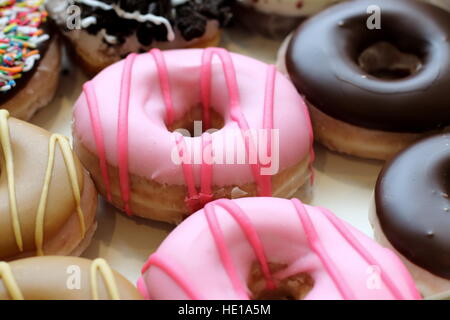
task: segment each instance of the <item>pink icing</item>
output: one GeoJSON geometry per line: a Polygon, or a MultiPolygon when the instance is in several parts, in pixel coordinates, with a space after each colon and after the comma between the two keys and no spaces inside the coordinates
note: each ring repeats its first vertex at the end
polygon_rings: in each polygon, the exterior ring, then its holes
{"type": "Polygon", "coordinates": [[[150,50],[150,52],[155,60],[159,78],[161,90],[163,94],[164,101],[166,108],[166,121],[168,125],[172,125],[174,116],[173,113],[173,105],[169,80],[169,77],[165,60],[163,55],[160,50],[156,49],[150,50]]]}
{"type": "Polygon", "coordinates": [[[271,289],[274,289],[274,284],[266,257],[260,240],[250,221],[246,215],[236,204],[231,201],[223,200],[218,200],[212,205],[206,205],[205,210],[205,215],[211,232],[214,238],[219,253],[224,266],[235,289],[241,298],[247,298],[248,294],[242,286],[242,282],[237,275],[236,270],[225,243],[220,226],[217,219],[215,211],[215,206],[220,206],[228,212],[235,220],[243,231],[246,237],[246,239],[252,247],[261,267],[266,281],[266,286],[271,289]]]}
{"type": "MultiPolygon", "coordinates": [[[[225,49],[219,48],[208,48],[204,50],[202,59],[201,80],[201,91],[203,106],[203,112],[206,127],[210,128],[210,117],[209,112],[211,88],[211,66],[214,55],[218,56],[222,64],[229,95],[230,118],[237,123],[238,127],[242,130],[249,130],[250,127],[245,117],[241,111],[241,107],[235,69],[231,56],[225,49]]],[[[261,167],[259,163],[255,163],[250,165],[254,178],[258,186],[258,194],[262,196],[271,196],[271,181],[270,176],[261,176],[261,167]]],[[[246,153],[249,154],[251,150],[257,150],[253,140],[243,136],[245,143],[246,153]]],[[[269,101],[274,99],[265,95],[264,110],[270,110],[271,103],[269,101]]],[[[264,111],[263,120],[263,129],[267,119],[264,111]]],[[[273,94],[274,90],[270,87],[265,90],[273,94]]],[[[269,79],[268,84],[274,86],[275,80],[270,81],[269,79]]],[[[274,67],[268,66],[269,70],[274,67]]],[[[269,75],[276,76],[269,72],[269,75]]],[[[272,121],[267,122],[269,125],[272,121]]]]}
{"type": "Polygon", "coordinates": [[[341,273],[341,270],[335,266],[333,260],[329,256],[322,243],[309,216],[305,206],[299,201],[294,199],[293,199],[292,201],[297,212],[303,227],[309,247],[312,249],[319,258],[327,272],[335,284],[340,293],[342,297],[346,300],[354,299],[355,297],[349,284],[345,280],[341,273]]]}
{"type": "MultiPolygon", "coordinates": [[[[193,285],[188,282],[179,271],[179,267],[175,266],[169,259],[165,259],[161,258],[159,254],[154,254],[146,263],[143,268],[143,272],[149,268],[150,266],[154,266],[163,270],[186,294],[190,299],[202,299],[202,295],[197,292],[196,291],[193,285]]],[[[142,289],[146,288],[145,282],[138,280],[138,288],[140,287],[142,289]]],[[[145,297],[150,297],[150,295],[148,292],[143,295],[145,297]]]]}
{"type": "Polygon", "coordinates": [[[145,300],[151,300],[151,298],[148,294],[148,292],[145,283],[142,278],[139,278],[136,284],[136,286],[141,293],[143,293],[143,296],[145,300]]]}
{"type": "MultiPolygon", "coordinates": [[[[228,146],[222,136],[236,129],[280,129],[280,171],[300,162],[309,152],[311,161],[314,157],[312,146],[313,136],[307,108],[291,83],[272,66],[268,66],[256,60],[228,52],[219,48],[209,48],[205,50],[177,50],[163,52],[154,49],[148,54],[132,55],[106,69],[93,79],[76,103],[74,114],[74,130],[77,137],[91,152],[97,153],[106,189],[111,190],[105,164],[118,165],[121,194],[127,213],[131,211],[129,207],[129,172],[161,183],[187,185],[188,190],[187,203],[193,212],[212,199],[212,185],[219,186],[240,185],[256,181],[259,196],[271,196],[271,177],[261,175],[259,163],[249,165],[235,164],[208,164],[203,158],[200,164],[176,164],[171,159],[173,147],[178,148],[178,153],[193,155],[194,151],[209,148],[212,154],[220,153],[235,145],[228,146]],[[192,107],[202,102],[203,120],[209,128],[210,120],[210,107],[224,116],[225,127],[207,137],[205,133],[200,137],[184,138],[167,131],[166,125],[178,119],[192,107]]],[[[242,136],[247,154],[262,147],[251,138],[242,136]]],[[[240,138],[234,135],[235,142],[240,138]]]]}
{"type": "MultiPolygon", "coordinates": [[[[373,265],[380,265],[380,263],[371,255],[369,251],[364,248],[354,235],[348,232],[344,224],[328,210],[321,208],[322,212],[334,226],[338,231],[356,251],[360,254],[362,258],[366,260],[368,264],[373,265]]],[[[381,272],[380,276],[384,282],[396,299],[404,299],[403,295],[389,275],[384,272],[381,272]]]]}
{"type": "Polygon", "coordinates": [[[398,257],[346,223],[340,220],[327,210],[321,208],[304,205],[297,200],[260,197],[262,198],[244,198],[236,200],[219,200],[210,203],[202,210],[189,217],[168,236],[143,268],[140,289],[145,294],[155,299],[181,299],[192,298],[190,291],[194,290],[198,296],[209,299],[249,299],[249,290],[246,282],[252,265],[255,260],[263,266],[269,262],[287,265],[286,269],[267,277],[276,281],[303,272],[309,273],[314,278],[314,285],[311,291],[307,294],[306,299],[420,299],[420,295],[414,285],[412,279],[398,257]],[[183,286],[179,285],[180,279],[173,276],[173,270],[168,269],[160,262],[164,256],[164,263],[170,263],[177,267],[177,273],[183,275],[183,286]],[[380,270],[378,281],[375,286],[369,284],[371,275],[368,271],[375,266],[380,270]],[[155,255],[160,258],[158,265],[153,262],[155,255]]]}
{"type": "Polygon", "coordinates": [[[108,201],[111,201],[112,198],[110,188],[110,183],[107,168],[103,133],[100,127],[100,119],[95,91],[94,87],[92,82],[86,82],[83,87],[83,91],[86,97],[86,99],[89,105],[88,110],[89,110],[90,122],[92,125],[92,131],[94,135],[94,138],[96,145],[97,154],[99,159],[101,172],[104,182],[108,201]]]}
{"type": "Polygon", "coordinates": [[[122,74],[120,95],[119,100],[119,110],[117,130],[117,151],[119,174],[120,186],[121,194],[124,205],[124,209],[127,214],[131,216],[131,210],[129,206],[130,193],[128,169],[128,140],[129,112],[131,88],[131,79],[133,64],[136,58],[136,54],[130,54],[125,61],[122,74]]]}
{"type": "Polygon", "coordinates": [[[210,230],[216,245],[220,258],[227,273],[231,283],[239,299],[247,299],[248,295],[245,289],[245,287],[237,272],[227,248],[226,242],[224,241],[224,237],[216,216],[211,206],[205,206],[205,214],[208,224],[210,230]]]}
{"type": "MultiPolygon", "coordinates": [[[[202,157],[203,162],[201,169],[201,178],[202,176],[201,182],[200,201],[202,206],[208,202],[212,200],[212,172],[213,168],[212,164],[202,157]]],[[[209,155],[211,155],[212,141],[211,135],[206,132],[202,136],[202,151],[204,155],[205,150],[209,150],[209,155]]]]}

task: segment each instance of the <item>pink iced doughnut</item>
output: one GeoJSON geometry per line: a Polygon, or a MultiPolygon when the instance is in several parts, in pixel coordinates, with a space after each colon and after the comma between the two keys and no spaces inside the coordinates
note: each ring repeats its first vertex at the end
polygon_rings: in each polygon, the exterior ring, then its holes
{"type": "Polygon", "coordinates": [[[138,289],[147,299],[253,299],[257,298],[326,299],[421,299],[419,294],[407,270],[398,258],[389,250],[384,248],[325,209],[303,205],[300,201],[265,197],[231,200],[223,199],[207,204],[204,209],[189,217],[168,236],[143,267],[142,276],[138,281],[138,289]]]}
{"type": "Polygon", "coordinates": [[[218,48],[164,51],[154,50],[145,54],[134,54],[106,69],[85,85],[83,92],[76,103],[74,113],[74,147],[82,162],[90,172],[100,192],[117,207],[131,213],[147,218],[176,223],[211,200],[224,197],[265,196],[291,197],[299,188],[309,183],[314,155],[312,147],[313,136],[308,112],[302,99],[288,79],[276,71],[274,66],[218,48]],[[224,155],[237,145],[229,142],[241,142],[246,163],[213,162],[207,161],[209,155],[224,155]],[[194,137],[185,137],[172,131],[190,124],[197,119],[202,119],[203,130],[220,126],[220,130],[194,137]],[[268,163],[247,161],[254,150],[259,155],[265,150],[274,158],[268,163]],[[243,131],[268,130],[270,139],[264,140],[254,134],[244,139],[243,131]],[[276,163],[277,170],[267,175],[262,170],[276,163]],[[278,130],[277,145],[270,134],[272,129],[278,130]],[[173,162],[174,149],[181,158],[182,163],[173,162]],[[184,161],[184,156],[192,161],[184,161]]]}

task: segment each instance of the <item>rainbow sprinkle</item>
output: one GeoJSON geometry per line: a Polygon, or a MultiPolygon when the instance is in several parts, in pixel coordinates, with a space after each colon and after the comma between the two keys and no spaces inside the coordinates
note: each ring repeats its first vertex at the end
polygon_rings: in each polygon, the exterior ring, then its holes
{"type": "Polygon", "coordinates": [[[39,50],[37,48],[39,44],[49,39],[49,35],[44,32],[40,27],[47,19],[48,14],[44,7],[44,0],[0,0],[0,92],[7,92],[16,86],[16,80],[21,78],[24,72],[32,70],[37,61],[41,58],[39,50]]]}

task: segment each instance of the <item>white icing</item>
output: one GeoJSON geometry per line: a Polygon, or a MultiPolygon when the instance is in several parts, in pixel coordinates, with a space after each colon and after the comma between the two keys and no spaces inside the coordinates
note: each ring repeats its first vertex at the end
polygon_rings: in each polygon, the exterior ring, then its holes
{"type": "Polygon", "coordinates": [[[185,3],[189,1],[187,0],[171,0],[172,7],[173,6],[177,6],[185,3]]]}
{"type": "Polygon", "coordinates": [[[314,14],[333,4],[344,1],[346,0],[256,0],[258,1],[250,0],[237,0],[244,5],[250,6],[259,11],[270,14],[275,14],[293,17],[302,16],[309,16],[314,14]],[[302,2],[302,5],[297,5],[302,2]]]}
{"type": "Polygon", "coordinates": [[[96,8],[99,8],[106,11],[108,10],[112,10],[112,6],[109,5],[103,2],[95,0],[74,0],[78,3],[81,3],[88,6],[96,8]]]}
{"type": "Polygon", "coordinates": [[[24,63],[23,71],[26,72],[30,71],[34,66],[36,62],[36,61],[40,59],[40,55],[38,54],[28,57],[25,61],[25,65],[24,63]]]}
{"type": "Polygon", "coordinates": [[[100,31],[103,38],[106,42],[112,45],[114,45],[118,43],[118,38],[112,35],[107,34],[105,29],[103,29],[100,31]]]}
{"type": "Polygon", "coordinates": [[[166,18],[159,16],[154,15],[150,13],[144,14],[139,13],[141,12],[136,11],[132,13],[127,12],[123,10],[117,5],[113,5],[113,7],[119,17],[126,19],[133,20],[140,22],[151,22],[157,25],[163,24],[167,30],[167,39],[172,42],[175,38],[175,36],[172,27],[170,23],[166,18]]]}
{"type": "MultiPolygon", "coordinates": [[[[166,18],[149,13],[143,14],[137,11],[133,12],[127,12],[125,11],[117,5],[109,5],[103,2],[96,0],[74,0],[78,3],[97,8],[104,10],[114,10],[118,16],[124,19],[134,20],[140,22],[151,22],[157,25],[163,24],[167,30],[167,40],[172,41],[176,38],[172,27],[170,23],[166,18]]],[[[184,0],[172,0],[178,4],[176,5],[182,4],[184,0]]]]}
{"type": "Polygon", "coordinates": [[[81,22],[81,26],[82,28],[86,28],[89,27],[89,26],[97,23],[97,21],[96,17],[92,16],[91,16],[84,18],[81,22]]]}
{"type": "Polygon", "coordinates": [[[48,34],[44,34],[38,37],[34,36],[27,41],[35,46],[50,39],[50,36],[48,34]]]}

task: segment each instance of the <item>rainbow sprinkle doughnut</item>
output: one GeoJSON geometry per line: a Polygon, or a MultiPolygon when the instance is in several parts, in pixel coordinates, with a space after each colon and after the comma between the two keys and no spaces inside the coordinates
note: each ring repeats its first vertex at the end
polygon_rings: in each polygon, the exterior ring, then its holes
{"type": "Polygon", "coordinates": [[[23,74],[28,72],[33,69],[41,57],[41,44],[48,41],[50,37],[45,31],[42,25],[47,21],[47,13],[44,7],[44,0],[0,0],[0,92],[7,92],[13,89],[16,85],[17,79],[23,78],[23,74]]]}

